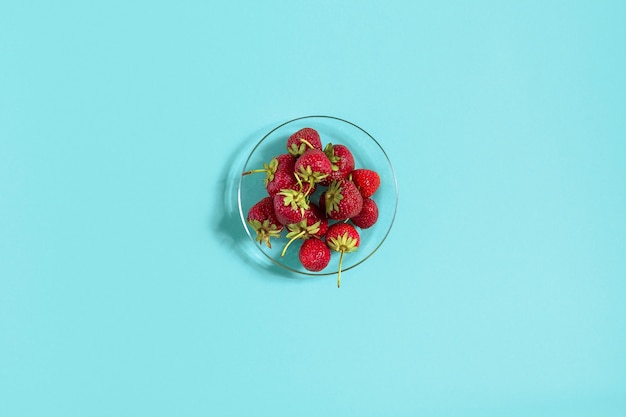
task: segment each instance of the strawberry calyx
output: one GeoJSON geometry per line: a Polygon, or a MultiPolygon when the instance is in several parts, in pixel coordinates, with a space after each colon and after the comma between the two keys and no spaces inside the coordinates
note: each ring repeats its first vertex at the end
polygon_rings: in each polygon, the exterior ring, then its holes
{"type": "Polygon", "coordinates": [[[260,244],[265,243],[268,248],[272,248],[270,238],[276,238],[280,237],[280,233],[282,232],[283,228],[276,225],[268,220],[261,221],[256,219],[254,220],[249,220],[248,223],[253,229],[256,233],[256,238],[254,239],[260,243],[260,244]]]}
{"type": "Polygon", "coordinates": [[[328,176],[328,174],[326,174],[312,170],[311,166],[307,165],[305,168],[305,166],[301,167],[299,171],[297,172],[297,176],[303,181],[310,184],[312,186],[317,183],[321,182],[322,180],[328,176]]]}
{"type": "Polygon", "coordinates": [[[354,238],[350,236],[348,232],[346,232],[342,235],[334,237],[330,237],[327,239],[327,243],[330,248],[338,252],[353,252],[357,251],[359,244],[359,240],[354,238]]]}
{"type": "Polygon", "coordinates": [[[242,176],[248,175],[254,173],[266,173],[266,177],[264,180],[265,185],[267,186],[268,182],[274,180],[274,175],[277,171],[279,162],[275,157],[268,163],[263,163],[263,169],[250,170],[242,173],[242,176]]]}
{"type": "Polygon", "coordinates": [[[278,167],[278,160],[274,157],[270,162],[269,164],[264,164],[264,169],[265,167],[266,171],[265,186],[268,182],[273,180],[278,167]]]}
{"type": "Polygon", "coordinates": [[[306,219],[304,219],[297,223],[287,225],[287,228],[290,232],[286,234],[286,238],[290,239],[282,251],[281,256],[284,256],[288,247],[290,246],[292,242],[298,239],[307,239],[318,234],[320,230],[321,220],[309,225],[306,219]]]}
{"type": "Polygon", "coordinates": [[[310,142],[305,139],[301,138],[296,139],[301,143],[292,143],[287,149],[289,154],[293,155],[294,156],[299,156],[303,154],[307,149],[313,149],[314,147],[310,142]]]}
{"type": "Polygon", "coordinates": [[[307,199],[305,194],[300,191],[291,189],[283,189],[277,194],[284,196],[283,202],[284,206],[290,206],[294,210],[300,210],[303,216],[305,211],[309,209],[309,203],[307,199]]]}
{"type": "Polygon", "coordinates": [[[333,181],[329,186],[325,194],[325,202],[326,214],[328,215],[332,212],[338,210],[340,202],[344,197],[342,193],[341,183],[338,181],[333,181]]]}
{"type": "Polygon", "coordinates": [[[298,156],[302,154],[306,149],[306,145],[301,143],[302,144],[298,144],[294,143],[287,149],[289,154],[293,155],[294,156],[298,156]]]}
{"type": "Polygon", "coordinates": [[[287,225],[289,232],[286,236],[287,238],[291,238],[297,235],[300,235],[302,231],[308,237],[315,235],[320,232],[321,220],[318,221],[310,225],[308,224],[307,219],[304,219],[298,223],[291,224],[287,225]]]}
{"type": "Polygon", "coordinates": [[[324,147],[324,152],[330,161],[331,163],[331,167],[332,171],[338,171],[339,169],[337,162],[339,162],[341,158],[339,156],[335,155],[334,148],[335,147],[331,144],[333,143],[329,143],[324,147]]]}

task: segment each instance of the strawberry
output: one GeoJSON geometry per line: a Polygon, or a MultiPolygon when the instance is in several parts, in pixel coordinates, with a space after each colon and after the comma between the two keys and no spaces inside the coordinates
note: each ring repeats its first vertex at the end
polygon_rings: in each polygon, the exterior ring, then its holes
{"type": "Polygon", "coordinates": [[[289,153],[294,156],[301,156],[307,149],[311,149],[313,148],[321,150],[322,148],[321,140],[318,132],[314,129],[307,127],[297,131],[288,138],[286,147],[289,153]]]}
{"type": "Polygon", "coordinates": [[[335,223],[329,227],[325,237],[326,243],[331,250],[338,252],[340,252],[339,268],[337,285],[340,286],[342,263],[344,253],[357,251],[360,241],[360,236],[356,229],[351,225],[347,223],[335,223]]]}
{"type": "Polygon", "coordinates": [[[330,160],[332,170],[328,177],[322,179],[321,184],[324,185],[329,185],[334,180],[338,180],[346,178],[350,172],[354,169],[355,165],[354,157],[349,149],[344,145],[338,144],[334,145],[330,143],[325,146],[324,152],[330,160]]]}
{"type": "Polygon", "coordinates": [[[279,169],[273,176],[272,180],[268,182],[266,188],[270,196],[273,196],[277,194],[283,189],[292,189],[296,190],[300,188],[293,170],[283,169],[279,169]]]}
{"type": "Polygon", "coordinates": [[[331,219],[336,220],[344,220],[355,216],[359,214],[362,208],[363,203],[363,199],[354,183],[346,179],[346,180],[333,181],[323,195],[325,200],[324,205],[327,216],[331,219]]]}
{"type": "Polygon", "coordinates": [[[312,203],[309,203],[309,209],[305,210],[303,219],[299,223],[289,224],[286,226],[289,231],[286,236],[289,240],[282,251],[281,256],[284,256],[288,247],[297,239],[301,239],[305,240],[314,237],[321,238],[327,232],[328,226],[328,220],[318,206],[312,203]]]}
{"type": "Polygon", "coordinates": [[[273,206],[276,217],[279,222],[284,225],[296,223],[300,222],[304,216],[305,210],[309,209],[309,203],[305,194],[298,190],[290,189],[283,189],[273,197],[273,206]]]}
{"type": "Polygon", "coordinates": [[[305,269],[316,272],[322,270],[330,263],[331,253],[329,248],[322,240],[313,238],[305,240],[302,244],[299,251],[299,260],[305,269]]]}
{"type": "Polygon", "coordinates": [[[299,157],[297,159],[294,166],[294,171],[300,180],[310,185],[311,187],[330,175],[332,171],[332,166],[330,161],[324,152],[318,149],[308,149],[299,157]]]}
{"type": "Polygon", "coordinates": [[[295,157],[289,154],[281,154],[276,157],[271,159],[269,163],[263,165],[263,169],[256,169],[244,172],[242,175],[248,175],[254,173],[265,173],[266,175],[264,182],[269,195],[272,196],[279,192],[282,188],[293,188],[297,187],[297,182],[294,173],[295,157]]]}
{"type": "Polygon", "coordinates": [[[357,187],[359,191],[364,198],[371,197],[380,186],[380,178],[377,172],[369,169],[356,169],[351,172],[351,179],[357,187]]]}
{"type": "Polygon", "coordinates": [[[363,206],[361,211],[358,215],[351,218],[351,222],[356,226],[362,229],[368,228],[374,225],[378,218],[378,209],[377,205],[373,199],[367,198],[363,198],[363,206]]]}
{"type": "Polygon", "coordinates": [[[268,248],[271,248],[270,238],[276,238],[280,236],[280,234],[284,227],[278,220],[274,212],[273,201],[271,197],[265,197],[251,207],[246,218],[248,223],[256,233],[256,239],[260,244],[265,243],[268,248]]]}

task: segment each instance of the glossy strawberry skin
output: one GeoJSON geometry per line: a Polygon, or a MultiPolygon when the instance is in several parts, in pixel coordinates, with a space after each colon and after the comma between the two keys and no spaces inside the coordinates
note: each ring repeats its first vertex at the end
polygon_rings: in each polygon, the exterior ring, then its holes
{"type": "Polygon", "coordinates": [[[249,210],[247,220],[264,220],[270,218],[275,215],[273,209],[272,199],[269,197],[265,197],[252,206],[249,210]]]}
{"type": "Polygon", "coordinates": [[[363,203],[363,198],[353,182],[346,180],[341,180],[337,181],[333,181],[324,194],[325,201],[324,204],[326,214],[330,219],[342,221],[355,216],[361,211],[363,203]]]}
{"type": "Polygon", "coordinates": [[[366,198],[370,197],[376,192],[380,185],[380,177],[378,173],[374,171],[369,169],[356,169],[351,172],[351,179],[357,187],[357,188],[363,197],[366,198]]]}
{"type": "Polygon", "coordinates": [[[363,198],[363,206],[361,212],[355,216],[350,219],[353,224],[358,227],[362,229],[370,228],[377,222],[378,218],[378,209],[377,205],[375,201],[369,198],[363,198]]]}
{"type": "Polygon", "coordinates": [[[290,166],[292,169],[295,162],[295,157],[287,153],[286,154],[282,154],[278,155],[275,159],[277,159],[278,163],[278,169],[288,169],[290,166]]]}
{"type": "Polygon", "coordinates": [[[299,130],[289,137],[286,144],[287,150],[291,155],[298,156],[302,155],[306,150],[312,148],[321,150],[322,146],[319,133],[313,128],[306,127],[299,130]]]}
{"type": "Polygon", "coordinates": [[[270,196],[274,196],[279,193],[281,189],[292,189],[296,190],[299,186],[294,173],[292,169],[290,170],[284,169],[286,170],[279,170],[274,173],[272,181],[268,182],[266,187],[267,191],[270,196]]]}
{"type": "Polygon", "coordinates": [[[327,267],[331,258],[331,252],[327,245],[322,240],[313,238],[304,241],[301,246],[299,252],[299,259],[303,267],[308,270],[314,272],[320,271],[327,267]]]}
{"type": "Polygon", "coordinates": [[[353,170],[355,166],[354,158],[347,146],[340,144],[328,144],[324,150],[324,151],[331,162],[331,172],[328,177],[327,177],[321,181],[321,185],[329,185],[332,181],[346,178],[353,170]]]}

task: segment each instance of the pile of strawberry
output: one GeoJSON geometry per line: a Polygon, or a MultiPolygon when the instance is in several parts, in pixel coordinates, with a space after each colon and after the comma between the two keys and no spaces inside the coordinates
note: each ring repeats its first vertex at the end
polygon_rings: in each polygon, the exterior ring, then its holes
{"type": "Polygon", "coordinates": [[[340,253],[338,277],[338,287],[340,283],[343,254],[356,251],[360,244],[360,235],[357,229],[366,229],[374,225],[378,219],[378,207],[372,196],[380,186],[380,177],[375,171],[363,168],[355,169],[355,160],[350,150],[345,145],[329,143],[323,148],[319,133],[313,128],[307,127],[297,131],[288,138],[286,145],[287,152],[274,158],[261,169],[247,171],[242,174],[265,173],[265,185],[268,195],[252,206],[247,213],[247,222],[256,233],[256,240],[271,248],[271,239],[280,237],[284,230],[288,239],[283,249],[281,257],[295,240],[303,240],[299,252],[299,259],[303,267],[310,271],[320,271],[327,267],[331,258],[331,250],[340,253]]]}

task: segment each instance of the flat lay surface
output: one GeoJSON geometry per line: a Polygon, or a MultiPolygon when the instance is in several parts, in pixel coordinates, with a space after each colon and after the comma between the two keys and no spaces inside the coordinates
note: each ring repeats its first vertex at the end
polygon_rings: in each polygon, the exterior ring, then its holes
{"type": "Polygon", "coordinates": [[[0,415],[5,416],[533,416],[622,416],[626,414],[626,82],[626,6],[621,2],[312,2],[34,2],[4,2],[0,6],[0,415]],[[398,204],[393,225],[381,247],[366,261],[344,273],[338,290],[335,275],[308,276],[272,264],[243,229],[237,197],[241,173],[256,144],[272,129],[294,118],[324,114],[349,121],[367,131],[383,147],[397,178],[398,204]]]}

